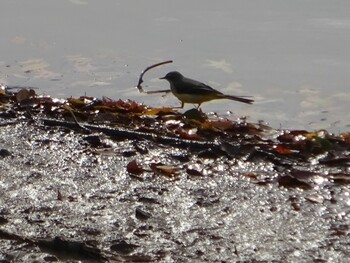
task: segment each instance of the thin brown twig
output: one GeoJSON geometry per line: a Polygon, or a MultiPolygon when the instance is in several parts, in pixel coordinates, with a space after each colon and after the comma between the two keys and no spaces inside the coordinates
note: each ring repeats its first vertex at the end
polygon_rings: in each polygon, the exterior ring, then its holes
{"type": "Polygon", "coordinates": [[[145,92],[148,94],[163,93],[168,93],[172,91],[169,89],[165,90],[161,90],[149,91],[145,92]]]}
{"type": "MultiPolygon", "coordinates": [[[[171,60],[167,60],[169,61],[166,61],[154,64],[148,67],[143,71],[142,72],[139,78],[139,80],[137,86],[136,86],[140,92],[144,92],[144,91],[141,85],[143,82],[143,77],[146,72],[151,69],[158,66],[174,62],[171,60]]],[[[158,91],[161,92],[169,92],[167,91],[158,91]]],[[[151,93],[155,93],[157,92],[153,92],[151,93]]],[[[148,91],[147,93],[149,93],[148,91]]]]}

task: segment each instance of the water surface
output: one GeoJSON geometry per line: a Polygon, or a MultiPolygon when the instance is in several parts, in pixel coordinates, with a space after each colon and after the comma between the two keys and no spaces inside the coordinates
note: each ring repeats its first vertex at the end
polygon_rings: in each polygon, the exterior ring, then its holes
{"type": "Polygon", "coordinates": [[[350,54],[348,50],[350,42],[350,21],[348,13],[350,6],[348,1],[330,1],[320,0],[282,2],[277,0],[257,1],[169,1],[153,0],[145,2],[72,0],[68,1],[16,1],[4,0],[2,4],[0,50],[2,55],[0,59],[0,81],[9,85],[37,86],[40,93],[63,97],[86,95],[99,97],[106,96],[116,99],[132,99],[155,106],[176,106],[180,103],[171,95],[165,96],[140,94],[135,87],[139,73],[148,65],[173,58],[174,63],[153,70],[145,76],[145,88],[151,90],[168,88],[168,83],[157,79],[172,70],[181,71],[184,75],[200,80],[226,93],[241,95],[252,95],[257,100],[253,106],[239,104],[229,101],[217,101],[204,104],[203,111],[214,111],[224,114],[231,112],[230,118],[245,115],[252,121],[264,120],[275,128],[310,129],[326,129],[336,133],[349,130],[350,117],[347,113],[350,96],[348,89],[350,81],[350,54]]]}

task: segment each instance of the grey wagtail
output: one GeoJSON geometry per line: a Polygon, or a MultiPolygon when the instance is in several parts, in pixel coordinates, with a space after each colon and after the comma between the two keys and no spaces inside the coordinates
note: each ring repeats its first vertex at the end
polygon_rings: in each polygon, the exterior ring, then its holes
{"type": "Polygon", "coordinates": [[[171,92],[181,101],[181,108],[183,108],[185,103],[189,103],[198,104],[197,110],[203,102],[219,99],[228,99],[238,101],[249,104],[252,104],[253,100],[241,97],[229,95],[226,95],[201,82],[191,79],[185,77],[177,71],[167,73],[165,77],[159,78],[167,80],[170,84],[171,92]]]}

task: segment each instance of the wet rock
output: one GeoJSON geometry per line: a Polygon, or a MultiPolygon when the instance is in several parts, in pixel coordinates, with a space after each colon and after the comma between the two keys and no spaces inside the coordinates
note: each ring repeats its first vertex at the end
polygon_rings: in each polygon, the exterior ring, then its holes
{"type": "Polygon", "coordinates": [[[116,242],[112,245],[111,245],[110,249],[118,253],[123,254],[129,254],[135,250],[135,249],[139,247],[139,246],[132,244],[127,243],[127,242],[123,240],[121,241],[116,242]]]}
{"type": "Polygon", "coordinates": [[[5,149],[0,149],[0,157],[4,157],[2,158],[10,156],[13,154],[11,152],[5,149]]]}
{"type": "Polygon", "coordinates": [[[1,216],[0,217],[0,225],[3,225],[8,223],[8,221],[5,217],[1,216]]]}
{"type": "Polygon", "coordinates": [[[52,254],[63,260],[93,260],[96,262],[105,262],[106,260],[102,255],[99,249],[87,245],[83,242],[75,241],[64,240],[59,237],[55,237],[54,239],[40,240],[37,242],[41,250],[48,253],[52,254]]]}
{"type": "Polygon", "coordinates": [[[151,213],[141,210],[141,208],[136,208],[135,215],[137,219],[142,220],[146,220],[148,219],[152,216],[151,213]]]}
{"type": "Polygon", "coordinates": [[[84,135],[83,140],[87,142],[93,147],[97,147],[102,145],[102,143],[100,137],[97,135],[87,135],[89,136],[85,136],[84,135]]]}

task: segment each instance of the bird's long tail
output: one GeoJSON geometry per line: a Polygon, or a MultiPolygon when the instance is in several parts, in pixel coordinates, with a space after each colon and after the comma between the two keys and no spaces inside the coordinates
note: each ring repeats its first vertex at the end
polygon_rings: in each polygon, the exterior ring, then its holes
{"type": "Polygon", "coordinates": [[[242,97],[235,96],[229,95],[223,95],[222,98],[233,100],[248,104],[252,104],[254,101],[254,100],[242,97]]]}

